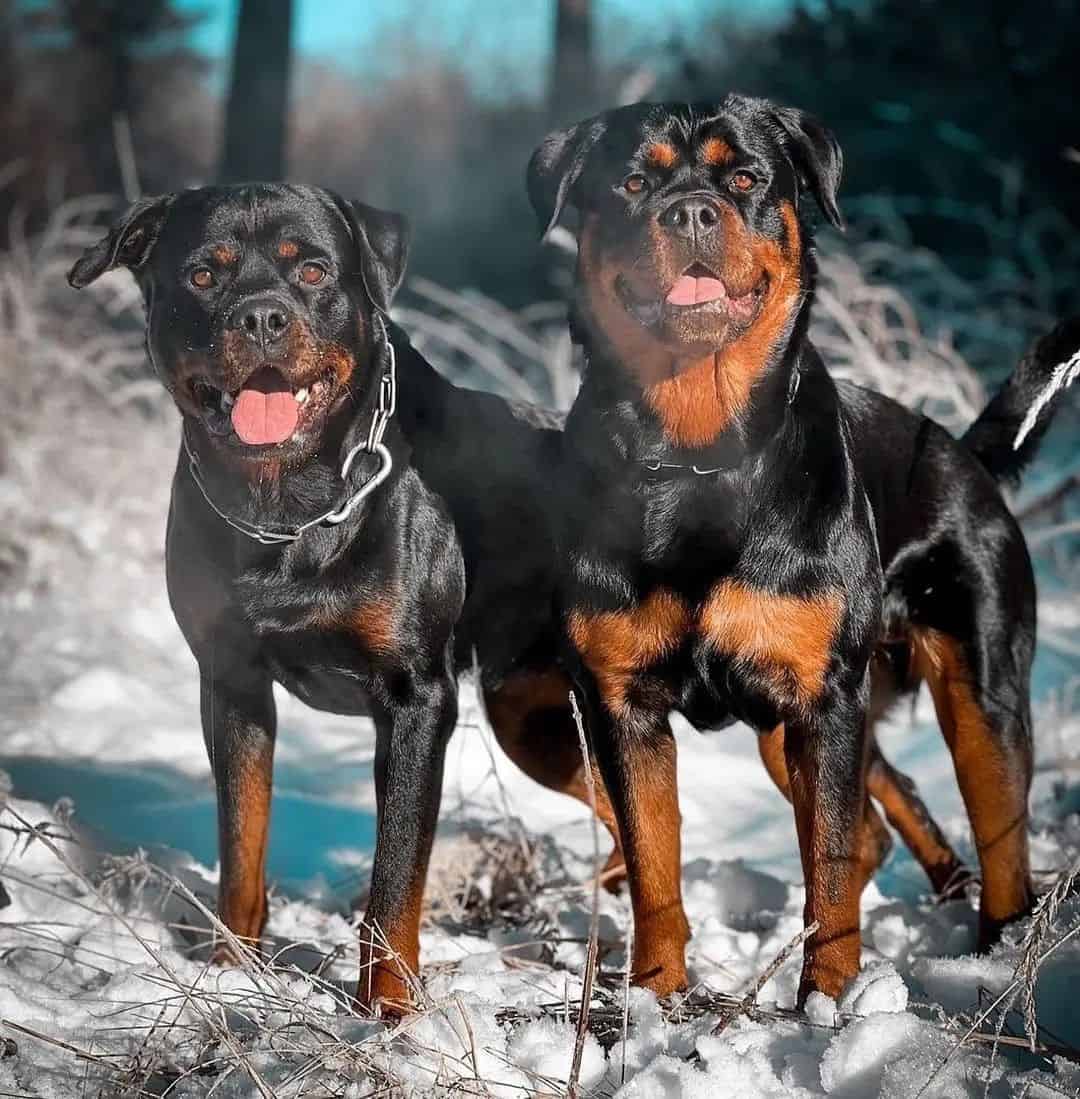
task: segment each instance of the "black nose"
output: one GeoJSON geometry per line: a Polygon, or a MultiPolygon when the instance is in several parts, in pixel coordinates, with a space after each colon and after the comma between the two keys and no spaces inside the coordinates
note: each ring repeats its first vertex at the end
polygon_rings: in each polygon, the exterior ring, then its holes
{"type": "Polygon", "coordinates": [[[289,311],[280,301],[272,298],[254,298],[243,302],[235,311],[233,317],[233,327],[242,332],[251,340],[263,348],[281,339],[286,333],[289,327],[291,318],[289,311]]]}
{"type": "Polygon", "coordinates": [[[715,229],[720,220],[720,212],[718,204],[709,197],[701,195],[691,195],[677,199],[663,211],[659,218],[660,224],[678,236],[687,238],[702,237],[715,229]]]}

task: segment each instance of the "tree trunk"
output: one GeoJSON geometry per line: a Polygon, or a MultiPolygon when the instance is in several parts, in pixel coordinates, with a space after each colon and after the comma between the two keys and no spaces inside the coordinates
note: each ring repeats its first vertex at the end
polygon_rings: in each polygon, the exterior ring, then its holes
{"type": "Polygon", "coordinates": [[[285,173],[285,151],[289,77],[292,0],[241,0],[231,79],[226,108],[223,153],[219,174],[221,182],[239,182],[253,180],[281,180],[285,173]]]}
{"type": "Polygon", "coordinates": [[[592,107],[593,91],[591,0],[557,0],[552,80],[549,95],[549,112],[551,125],[556,126],[574,121],[592,107]]]}

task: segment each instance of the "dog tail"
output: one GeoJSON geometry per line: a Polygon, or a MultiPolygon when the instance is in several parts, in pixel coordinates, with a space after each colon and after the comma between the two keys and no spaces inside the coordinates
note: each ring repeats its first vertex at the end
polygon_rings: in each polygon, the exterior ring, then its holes
{"type": "Polygon", "coordinates": [[[1015,483],[1033,458],[1056,412],[1063,402],[1068,387],[1080,378],[1080,315],[1064,321],[1036,342],[961,439],[995,478],[1006,483],[1015,483]]]}

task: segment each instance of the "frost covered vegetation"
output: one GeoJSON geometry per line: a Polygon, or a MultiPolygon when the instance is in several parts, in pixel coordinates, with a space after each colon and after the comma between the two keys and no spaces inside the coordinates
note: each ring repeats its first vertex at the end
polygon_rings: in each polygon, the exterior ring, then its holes
{"type": "MultiPolygon", "coordinates": [[[[798,974],[802,897],[791,811],[770,786],[746,731],[701,737],[679,727],[686,903],[693,927],[690,995],[665,1006],[625,983],[629,903],[602,892],[593,918],[593,836],[582,808],[535,788],[498,753],[470,687],[463,688],[462,725],[451,746],[423,937],[422,1010],[393,1029],[353,1014],[348,993],[359,977],[349,901],[362,888],[369,855],[345,835],[307,837],[308,844],[330,846],[341,877],[272,898],[268,956],[225,971],[206,964],[213,919],[215,871],[186,854],[184,829],[153,855],[103,846],[71,800],[33,801],[21,787],[3,790],[0,851],[0,1094],[24,1096],[288,1096],[493,1095],[818,1097],[1080,1095],[1080,896],[1080,570],[1075,412],[1066,411],[1018,500],[1041,579],[1033,854],[1046,901],[990,958],[971,958],[975,917],[970,901],[930,902],[910,860],[898,852],[863,899],[864,973],[837,1004],[817,997],[805,1016],[791,1011],[798,974]],[[583,1004],[584,966],[597,956],[596,980],[583,1004]]],[[[207,772],[198,727],[195,670],[171,621],[162,586],[163,525],[177,438],[176,416],[143,364],[141,304],[127,275],[108,276],[88,295],[69,294],[61,276],[78,249],[92,239],[99,205],[89,199],[60,208],[42,235],[15,241],[0,261],[0,372],[6,399],[0,441],[0,754],[12,771],[29,756],[203,778],[207,772]]],[[[862,379],[960,430],[984,402],[983,384],[957,346],[1004,373],[1018,350],[1015,334],[1050,323],[1037,291],[999,275],[996,294],[956,279],[931,255],[903,246],[903,216],[882,208],[873,231],[824,244],[815,338],[837,372],[862,379]]],[[[401,299],[396,315],[437,366],[465,383],[567,406],[577,379],[559,302],[512,312],[483,297],[415,280],[401,299]]],[[[374,742],[366,723],[316,715],[283,701],[278,768],[310,796],[369,808],[374,798],[363,772],[374,742]],[[357,781],[327,790],[327,775],[359,767],[357,781]]],[[[883,733],[884,748],[918,780],[955,843],[971,849],[948,759],[924,698],[883,733]]]]}

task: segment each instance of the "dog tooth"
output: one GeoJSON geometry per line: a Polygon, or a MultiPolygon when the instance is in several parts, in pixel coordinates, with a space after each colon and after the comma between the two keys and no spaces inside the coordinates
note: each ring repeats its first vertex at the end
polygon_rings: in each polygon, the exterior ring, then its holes
{"type": "Polygon", "coordinates": [[[297,403],[300,404],[304,404],[309,396],[309,391],[306,387],[296,391],[294,396],[297,403]]]}
{"type": "Polygon", "coordinates": [[[236,400],[227,392],[222,392],[221,402],[222,408],[228,409],[232,407],[236,400]]]}

